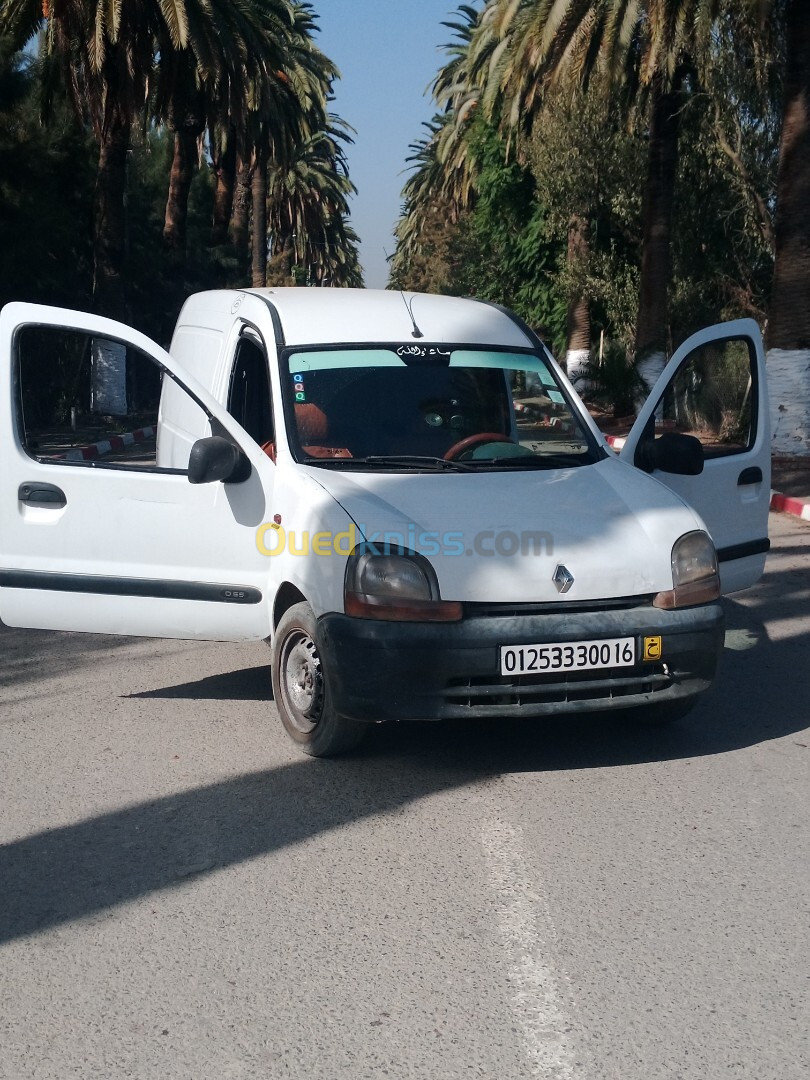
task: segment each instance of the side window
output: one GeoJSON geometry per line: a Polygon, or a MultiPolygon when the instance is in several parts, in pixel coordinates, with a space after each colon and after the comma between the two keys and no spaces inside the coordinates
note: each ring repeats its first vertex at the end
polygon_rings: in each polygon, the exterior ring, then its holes
{"type": "Polygon", "coordinates": [[[128,344],[100,338],[70,328],[27,326],[19,331],[15,344],[15,369],[20,439],[24,450],[33,458],[53,464],[91,463],[96,467],[186,470],[192,437],[170,454],[159,447],[165,436],[161,404],[163,390],[171,387],[173,408],[166,421],[180,420],[180,427],[198,437],[210,433],[207,413],[150,357],[128,344]]]}
{"type": "Polygon", "coordinates": [[[230,382],[227,409],[259,445],[275,440],[267,362],[263,349],[251,339],[242,337],[237,347],[230,382]]]}
{"type": "Polygon", "coordinates": [[[738,453],[752,446],[756,435],[755,403],[757,399],[756,374],[756,358],[747,339],[730,339],[707,343],[690,353],[665,392],[661,405],[656,412],[656,433],[672,431],[693,435],[701,441],[706,458],[738,453]]]}

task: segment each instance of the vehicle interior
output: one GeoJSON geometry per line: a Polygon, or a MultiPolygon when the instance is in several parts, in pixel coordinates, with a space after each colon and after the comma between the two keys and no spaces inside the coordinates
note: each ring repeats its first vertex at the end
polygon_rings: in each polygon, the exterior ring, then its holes
{"type": "MultiPolygon", "coordinates": [[[[324,363],[318,356],[308,371],[300,354],[289,358],[299,448],[310,457],[368,458],[378,456],[402,456],[477,461],[565,452],[575,455],[588,455],[590,448],[582,426],[543,365],[543,382],[536,371],[504,366],[505,362],[464,365],[445,362],[407,363],[398,361],[392,352],[393,362],[359,364],[357,355],[348,363],[324,363]]],[[[531,356],[533,368],[543,363],[531,356]]]]}

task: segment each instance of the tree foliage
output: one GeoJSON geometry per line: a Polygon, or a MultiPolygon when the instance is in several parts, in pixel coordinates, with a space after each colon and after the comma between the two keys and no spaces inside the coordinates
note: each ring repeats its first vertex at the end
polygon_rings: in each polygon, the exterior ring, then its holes
{"type": "MultiPolygon", "coordinates": [[[[439,111],[411,158],[414,170],[405,187],[391,284],[410,284],[423,278],[426,260],[435,263],[432,279],[445,291],[466,291],[507,302],[526,318],[551,329],[558,349],[566,344],[561,306],[569,303],[569,348],[572,305],[584,298],[593,331],[615,341],[629,355],[636,349],[645,249],[649,235],[646,198],[651,140],[651,94],[677,91],[678,154],[675,158],[666,258],[669,264],[662,286],[669,298],[657,332],[670,349],[701,324],[747,314],[763,321],[767,313],[774,254],[774,214],[784,41],[776,31],[758,38],[752,2],[737,6],[721,0],[641,0],[631,5],[615,0],[486,0],[481,6],[460,8],[447,61],[433,83],[439,111]],[[459,163],[463,163],[465,184],[458,184],[459,163]]],[[[778,5],[766,5],[768,18],[776,19],[778,5]]]]}
{"type": "Polygon", "coordinates": [[[531,173],[526,166],[507,158],[504,143],[493,129],[479,119],[470,140],[477,167],[477,197],[474,208],[462,222],[459,231],[461,253],[455,281],[459,292],[478,296],[511,307],[558,346],[565,339],[566,297],[558,273],[560,261],[564,258],[564,244],[551,228],[545,206],[538,198],[531,173]]]}
{"type": "Polygon", "coordinates": [[[348,197],[353,193],[341,144],[350,138],[344,124],[327,110],[338,69],[314,44],[318,18],[306,0],[136,0],[127,4],[89,4],[82,0],[0,0],[0,48],[6,89],[0,119],[0,139],[6,146],[0,170],[6,188],[7,244],[0,260],[0,281],[7,276],[9,295],[64,301],[139,323],[162,326],[168,309],[190,288],[248,284],[243,244],[253,243],[253,283],[263,285],[268,253],[282,238],[267,233],[280,222],[267,193],[268,169],[276,176],[293,171],[311,146],[330,147],[320,171],[312,170],[298,187],[298,240],[306,255],[305,280],[340,285],[361,283],[356,236],[350,226],[348,197]],[[28,266],[36,267],[30,289],[11,264],[14,238],[29,229],[28,266]],[[52,256],[76,269],[53,290],[44,287],[51,274],[40,264],[52,256]],[[53,190],[46,194],[47,177],[60,177],[61,208],[53,190]],[[236,200],[237,175],[252,198],[236,200]],[[40,207],[27,224],[22,217],[34,203],[40,207]]]}
{"type": "Polygon", "coordinates": [[[76,121],[71,110],[64,104],[54,110],[52,121],[46,128],[39,123],[40,98],[37,64],[14,51],[8,40],[0,38],[0,233],[3,239],[0,260],[0,304],[14,298],[59,305],[89,307],[92,291],[92,195],[95,169],[92,140],[76,121]]]}

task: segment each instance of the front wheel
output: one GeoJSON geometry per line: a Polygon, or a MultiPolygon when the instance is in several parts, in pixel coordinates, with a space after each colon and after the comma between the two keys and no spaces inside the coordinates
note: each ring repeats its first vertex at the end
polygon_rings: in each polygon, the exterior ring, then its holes
{"type": "Polygon", "coordinates": [[[272,682],[274,697],[282,723],[288,734],[304,753],[316,757],[333,756],[357,746],[366,735],[366,725],[343,717],[333,709],[328,683],[317,647],[317,623],[309,603],[299,603],[286,611],[280,621],[272,642],[272,682]]]}

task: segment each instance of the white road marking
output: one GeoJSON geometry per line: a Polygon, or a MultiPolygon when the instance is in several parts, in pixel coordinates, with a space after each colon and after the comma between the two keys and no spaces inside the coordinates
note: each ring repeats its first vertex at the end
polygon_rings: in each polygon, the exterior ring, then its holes
{"type": "Polygon", "coordinates": [[[550,951],[557,937],[547,903],[529,879],[524,852],[522,829],[506,823],[489,821],[483,825],[482,833],[499,932],[507,956],[509,981],[512,987],[511,1004],[523,1038],[524,1048],[532,1067],[532,1076],[546,1080],[581,1080],[583,1071],[575,1053],[572,1038],[572,1024],[564,1004],[560,979],[551,966],[550,951]]]}

